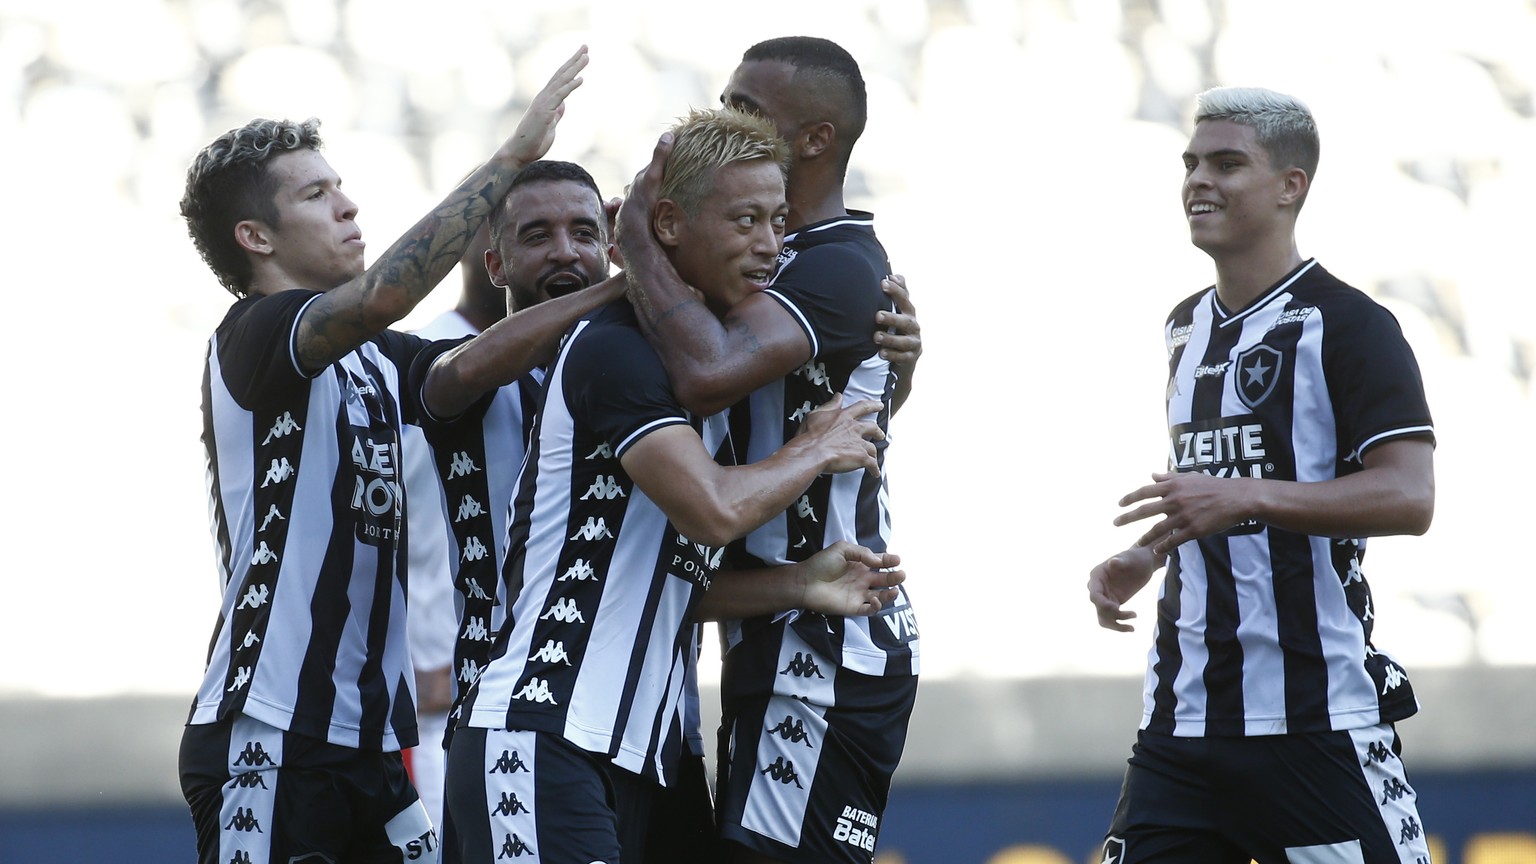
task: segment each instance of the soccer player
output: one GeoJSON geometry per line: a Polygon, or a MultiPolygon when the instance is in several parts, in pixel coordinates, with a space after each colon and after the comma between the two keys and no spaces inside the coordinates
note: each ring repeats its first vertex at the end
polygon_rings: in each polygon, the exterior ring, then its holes
{"type": "Polygon", "coordinates": [[[320,153],[319,124],[258,120],[222,135],[195,157],[181,206],[194,243],[221,283],[238,298],[209,341],[202,400],[212,523],[224,596],[203,679],[191,710],[180,753],[181,783],[194,819],[200,861],[291,860],[397,861],[425,856],[437,845],[432,826],[405,774],[399,750],[417,742],[407,641],[398,463],[401,426],[420,412],[399,382],[424,341],[385,328],[405,315],[444,277],[519,169],[543,155],[588,57],[583,46],[539,92],[514,134],[466,181],[365,270],[356,205],[341,191],[339,178],[320,153]]]}
{"type": "Polygon", "coordinates": [[[1215,262],[1216,284],[1182,300],[1167,318],[1169,468],[1121,499],[1116,525],[1150,522],[1135,545],[1092,569],[1087,587],[1101,627],[1129,632],[1127,601],[1166,565],[1145,684],[1143,718],[1102,856],[1113,862],[1369,862],[1428,862],[1429,854],[1393,725],[1418,709],[1403,668],[1371,642],[1375,612],[1361,566],[1369,536],[1424,533],[1434,506],[1433,425],[1414,356],[1392,314],[1299,253],[1294,228],[1317,168],[1320,142],[1313,116],[1301,101],[1265,89],[1219,88],[1200,94],[1181,193],[1192,242],[1215,262]]]}
{"type": "MultiPolygon", "coordinates": [[[[847,211],[842,188],[853,147],[865,125],[867,96],[858,64],[843,48],[821,38],[791,37],[762,42],[748,49],[721,96],[722,103],[761,114],[790,146],[786,238],[769,287],[745,297],[720,319],[695,298],[687,276],[671,266],[639,221],[657,187],[668,144],[664,138],[619,215],[619,236],[641,327],[660,354],[682,404],[700,413],[730,407],[733,442],[748,464],[764,458],[792,438],[812,408],[838,392],[847,401],[879,399],[882,430],[904,382],[881,352],[881,337],[869,323],[889,307],[880,285],[890,269],[868,213],[847,211]]],[[[806,610],[727,622],[722,680],[722,723],[716,790],[720,828],[737,861],[870,862],[893,775],[901,756],[917,685],[919,646],[916,618],[904,592],[875,618],[827,616],[806,610]]],[[[889,525],[882,474],[870,470],[820,478],[786,510],[746,538],[740,561],[761,566],[799,561],[843,539],[878,551],[886,548],[889,525]]]]}
{"type": "MultiPolygon", "coordinates": [[[[729,454],[725,418],[693,419],[677,402],[655,352],[638,331],[630,304],[615,301],[576,324],[545,379],[544,398],[517,493],[506,566],[511,608],[489,664],[467,695],[448,755],[446,861],[481,861],[509,855],[547,862],[642,859],[658,787],[676,783],[691,730],[686,705],[696,685],[697,632],[691,621],[702,593],[717,578],[722,546],[784,509],[822,472],[874,469],[878,426],[864,418],[877,403],[819,409],[801,434],[771,458],[749,467],[721,467],[714,454],[729,454]]],[[[678,141],[653,218],[672,260],[699,285],[711,307],[722,310],[765,285],[778,249],[784,210],[783,147],[768,123],[740,112],[720,111],[693,115],[677,131],[678,141]]],[[[876,572],[896,559],[846,544],[803,565],[763,572],[771,609],[806,602],[869,615],[901,575],[876,572]]]]}

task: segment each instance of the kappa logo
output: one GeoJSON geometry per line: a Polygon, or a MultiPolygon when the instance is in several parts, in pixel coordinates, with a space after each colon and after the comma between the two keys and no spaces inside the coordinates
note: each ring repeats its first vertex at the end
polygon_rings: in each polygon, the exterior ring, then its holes
{"type": "Polygon", "coordinates": [[[796,501],[796,515],[802,519],[807,519],[812,522],[818,522],[809,494],[804,494],[796,501]]]}
{"type": "Polygon", "coordinates": [[[1413,790],[1396,777],[1391,777],[1384,781],[1381,798],[1378,804],[1385,805],[1389,801],[1396,801],[1413,794],[1413,790]]]}
{"type": "Polygon", "coordinates": [[[536,854],[534,850],[529,846],[515,833],[508,833],[497,857],[498,861],[504,858],[512,858],[536,854]]]}
{"type": "Polygon", "coordinates": [[[1385,696],[1390,691],[1395,689],[1400,686],[1407,678],[1406,674],[1402,668],[1389,662],[1385,667],[1384,672],[1384,685],[1381,695],[1385,696]]]}
{"type": "Polygon", "coordinates": [[[584,458],[584,461],[589,461],[595,459],[612,459],[613,455],[612,451],[608,443],[604,442],[599,445],[595,450],[584,458]]]}
{"type": "Polygon", "coordinates": [[[262,772],[253,770],[240,773],[231,781],[232,788],[260,788],[265,790],[269,788],[265,782],[262,772]]]}
{"type": "Polygon", "coordinates": [[[269,598],[269,590],[267,584],[250,585],[237,606],[236,609],[258,608],[266,604],[269,598]]]}
{"type": "Polygon", "coordinates": [[[553,697],[547,682],[537,677],[531,677],[522,690],[515,694],[512,698],[533,702],[537,704],[549,704],[558,706],[558,702],[553,697]]]}
{"type": "Polygon", "coordinates": [[[258,533],[266,531],[274,518],[284,521],[287,519],[282,515],[277,506],[274,504],[269,506],[269,509],[260,526],[258,529],[258,533]]]}
{"type": "Polygon", "coordinates": [[[601,539],[612,539],[613,535],[606,526],[605,520],[601,517],[593,517],[589,516],[584,524],[568,539],[573,540],[581,539],[589,542],[601,539]]]}
{"type": "Polygon", "coordinates": [[[811,359],[797,372],[813,385],[820,386],[826,386],[830,380],[826,371],[825,364],[811,359]]]}
{"type": "Polygon", "coordinates": [[[271,563],[278,560],[278,555],[269,548],[265,541],[261,541],[253,553],[251,563],[252,567],[271,563]]]}
{"type": "Polygon", "coordinates": [[[249,852],[246,852],[238,850],[234,852],[229,864],[252,864],[252,859],[249,852]]]}
{"type": "Polygon", "coordinates": [[[792,743],[804,743],[808,747],[812,747],[809,741],[809,735],[806,731],[802,721],[787,715],[780,723],[767,732],[778,735],[783,739],[792,743]]]}
{"type": "Polygon", "coordinates": [[[275,761],[265,750],[263,744],[259,741],[247,741],[241,752],[232,763],[236,766],[244,765],[254,768],[266,765],[276,765],[275,761]]]}
{"type": "Polygon", "coordinates": [[[490,596],[484,591],[478,583],[477,579],[473,577],[465,578],[464,593],[468,599],[491,601],[490,596]]]}
{"type": "Polygon", "coordinates": [[[259,822],[255,816],[252,808],[241,808],[237,807],[229,822],[224,826],[224,830],[232,830],[244,832],[252,832],[263,833],[259,822]]]}
{"type": "Polygon", "coordinates": [[[1362,622],[1367,622],[1374,619],[1374,612],[1371,597],[1367,596],[1365,599],[1365,606],[1361,616],[1362,622]]]}
{"type": "Polygon", "coordinates": [[[473,459],[467,451],[459,451],[452,454],[448,479],[456,479],[481,470],[474,462],[473,459]]]}
{"type": "Polygon", "coordinates": [[[526,815],[530,812],[515,793],[502,792],[499,803],[493,812],[503,816],[512,816],[521,813],[526,815]]]}
{"type": "Polygon", "coordinates": [[[793,411],[787,419],[792,422],[799,422],[807,415],[813,411],[815,407],[809,400],[803,402],[801,406],[793,411]]]}
{"type": "Polygon", "coordinates": [[[1240,400],[1251,409],[1255,409],[1269,397],[1274,390],[1278,380],[1283,358],[1278,350],[1266,344],[1258,344],[1239,354],[1236,363],[1238,374],[1235,386],[1240,400]]]}
{"type": "Polygon", "coordinates": [[[246,686],[249,682],[253,674],[250,666],[240,666],[237,670],[231,685],[226,690],[226,692],[233,692],[246,686]]]}
{"type": "Polygon", "coordinates": [[[1404,845],[1419,838],[1422,833],[1422,829],[1420,825],[1414,817],[1400,819],[1400,836],[1399,845],[1404,845]]]}
{"type": "Polygon", "coordinates": [[[291,412],[285,411],[274,423],[267,435],[261,443],[266,446],[275,438],[280,439],[295,431],[302,431],[302,429],[291,416],[291,412]]]}
{"type": "Polygon", "coordinates": [[[270,485],[287,481],[295,472],[287,457],[273,459],[260,488],[265,488],[270,485]]]}
{"type": "Polygon", "coordinates": [[[586,492],[581,496],[580,500],[588,500],[594,498],[601,500],[608,500],[625,497],[625,493],[614,475],[603,475],[599,474],[586,492]]]}
{"type": "Polygon", "coordinates": [[[485,619],[481,616],[467,616],[465,626],[459,638],[469,641],[481,642],[490,640],[489,630],[485,623],[485,619]]]}
{"type": "Polygon", "coordinates": [[[803,678],[815,677],[824,679],[825,675],[821,671],[813,656],[802,652],[796,652],[794,658],[789,661],[785,668],[779,671],[779,675],[791,674],[803,678]]]}
{"type": "Polygon", "coordinates": [[[798,788],[804,789],[794,768],[792,761],[786,760],[781,756],[776,758],[774,762],[759,771],[760,776],[768,776],[786,786],[792,783],[798,788]]]}
{"type": "Polygon", "coordinates": [[[1366,753],[1366,760],[1361,766],[1369,766],[1372,762],[1383,763],[1396,758],[1386,741],[1377,741],[1369,744],[1366,753]]]}
{"type": "Polygon", "coordinates": [[[582,581],[595,580],[595,570],[588,561],[578,558],[556,581],[582,581]]]}
{"type": "Polygon", "coordinates": [[[254,633],[254,630],[248,630],[246,635],[243,639],[240,646],[241,649],[248,649],[262,640],[254,633]]]}
{"type": "Polygon", "coordinates": [[[1122,838],[1111,836],[1106,839],[1103,848],[1100,864],[1119,864],[1124,860],[1125,843],[1122,838]]]}
{"type": "Polygon", "coordinates": [[[472,659],[464,657],[459,674],[459,681],[466,685],[472,684],[477,681],[480,676],[481,672],[479,665],[472,659]]]}
{"type": "Polygon", "coordinates": [[[475,536],[471,536],[466,539],[461,556],[461,561],[465,562],[478,561],[486,558],[489,553],[487,547],[475,536]]]}
{"type": "Polygon", "coordinates": [[[567,666],[572,664],[562,642],[551,639],[535,653],[529,657],[529,660],[536,660],[551,664],[560,663],[567,666]]]}
{"type": "Polygon", "coordinates": [[[539,620],[548,620],[552,618],[563,623],[585,623],[585,619],[576,604],[573,598],[560,598],[541,616],[539,620]]]}
{"type": "Polygon", "coordinates": [[[479,502],[467,493],[460,502],[455,520],[456,523],[477,518],[485,513],[479,502]]]}
{"type": "Polygon", "coordinates": [[[1363,572],[1358,558],[1351,558],[1346,574],[1341,583],[1346,586],[1355,583],[1363,583],[1364,579],[1363,572]]]}
{"type": "Polygon", "coordinates": [[[488,772],[488,775],[497,773],[510,774],[521,772],[528,773],[529,770],[517,751],[511,751],[504,749],[501,754],[488,772]]]}

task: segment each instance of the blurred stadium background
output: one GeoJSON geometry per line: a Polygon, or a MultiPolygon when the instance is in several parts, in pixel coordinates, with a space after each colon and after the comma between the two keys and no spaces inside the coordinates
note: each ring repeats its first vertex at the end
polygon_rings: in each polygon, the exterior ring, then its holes
{"type": "MultiPolygon", "coordinates": [[[[1291,92],[1311,103],[1323,131],[1323,163],[1300,226],[1301,250],[1388,305],[1402,321],[1422,364],[1439,434],[1437,521],[1427,537],[1374,540],[1367,564],[1380,614],[1377,643],[1409,666],[1425,709],[1401,729],[1440,864],[1536,863],[1536,566],[1527,548],[1535,483],[1536,278],[1529,263],[1536,195],[1536,3],[1531,0],[882,0],[782,0],[778,3],[435,0],[0,0],[0,236],[6,237],[8,416],[0,434],[12,461],[0,498],[0,862],[192,862],[191,828],[175,782],[175,751],[218,601],[204,503],[197,397],[203,344],[230,301],[196,256],[176,211],[186,167],[203,143],[254,116],[317,117],[376,255],[494,148],[559,61],[584,42],[593,56],[550,155],[587,165],[608,195],[619,195],[672,117],[713,103],[744,48],[765,37],[803,33],[836,39],[863,63],[872,113],[850,175],[850,205],[875,210],[882,239],[913,287],[927,346],[913,399],[894,425],[895,534],[925,631],[924,683],[912,737],[882,838],[880,864],[1068,864],[1093,860],[1137,721],[1147,625],[1129,637],[1096,628],[1082,588],[1088,568],[1135,536],[1111,526],[1115,500],[1163,465],[1161,320],[1173,302],[1212,280],[1207,259],[1189,245],[1177,201],[1192,95],[1214,84],[1255,84],[1291,92]]],[[[402,324],[415,327],[453,303],[451,282],[402,324]]],[[[1136,607],[1150,621],[1152,590],[1136,607]]]]}

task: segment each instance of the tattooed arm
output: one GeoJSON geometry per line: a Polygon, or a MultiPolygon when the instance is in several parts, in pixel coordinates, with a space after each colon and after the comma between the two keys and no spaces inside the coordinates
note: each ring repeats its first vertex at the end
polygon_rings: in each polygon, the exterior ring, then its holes
{"type": "Polygon", "coordinates": [[[403,235],[363,275],[325,293],[307,309],[298,324],[296,340],[301,367],[311,370],[324,368],[408,314],[447,274],[496,204],[502,199],[519,169],[543,156],[553,141],[556,126],[564,111],[564,100],[583,80],[577,75],[589,62],[585,45],[558,70],[533,101],[512,136],[489,159],[425,217],[403,235]]]}

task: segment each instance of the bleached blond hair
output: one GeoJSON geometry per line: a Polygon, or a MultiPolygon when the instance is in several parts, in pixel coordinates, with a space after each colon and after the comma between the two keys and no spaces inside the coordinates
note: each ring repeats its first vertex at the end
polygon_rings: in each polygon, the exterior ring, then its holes
{"type": "Polygon", "coordinates": [[[1298,98],[1264,88],[1248,87],[1219,87],[1202,92],[1196,98],[1195,124],[1210,120],[1225,120],[1254,128],[1259,145],[1264,148],[1273,169],[1284,170],[1294,167],[1305,171],[1309,181],[1315,177],[1320,153],[1320,139],[1315,120],[1309,107],[1298,98]]]}
{"type": "Polygon", "coordinates": [[[673,200],[687,214],[692,215],[712,190],[716,172],[726,165],[765,158],[777,164],[782,175],[787,173],[790,153],[788,144],[779,137],[772,123],[759,115],[728,107],[714,109],[695,109],[673,126],[674,143],[666,161],[659,197],[673,200]]]}

